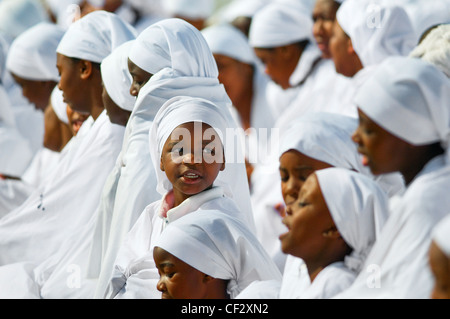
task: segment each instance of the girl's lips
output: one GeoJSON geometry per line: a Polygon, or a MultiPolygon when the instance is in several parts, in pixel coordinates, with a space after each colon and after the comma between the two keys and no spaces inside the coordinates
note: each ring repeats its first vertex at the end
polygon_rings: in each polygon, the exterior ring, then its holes
{"type": "Polygon", "coordinates": [[[181,174],[181,177],[184,183],[190,184],[194,184],[199,182],[202,178],[202,177],[199,172],[193,170],[189,170],[181,174]]]}

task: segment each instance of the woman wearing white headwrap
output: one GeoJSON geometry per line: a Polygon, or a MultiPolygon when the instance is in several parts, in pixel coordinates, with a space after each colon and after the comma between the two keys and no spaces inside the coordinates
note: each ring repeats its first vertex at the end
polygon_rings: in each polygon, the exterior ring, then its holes
{"type": "Polygon", "coordinates": [[[357,172],[342,168],[328,168],[317,171],[308,177],[300,191],[298,198],[289,208],[283,222],[288,227],[288,231],[280,236],[283,251],[303,259],[306,266],[312,284],[294,296],[303,299],[317,298],[322,299],[330,298],[350,286],[358,273],[362,270],[363,263],[377,238],[388,216],[388,199],[385,193],[372,179],[357,172]]]}
{"type": "Polygon", "coordinates": [[[3,265],[19,261],[32,261],[38,263],[57,253],[63,241],[71,234],[77,234],[79,230],[92,216],[97,208],[100,198],[100,193],[106,178],[113,166],[120,149],[124,128],[112,125],[102,109],[100,72],[91,63],[99,62],[117,45],[131,39],[134,35],[132,28],[107,12],[98,12],[87,16],[71,25],[59,44],[58,51],[60,57],[63,52],[72,58],[81,59],[76,62],[69,59],[67,69],[60,64],[61,79],[60,86],[64,92],[64,96],[69,102],[76,101],[72,106],[77,106],[78,110],[91,112],[91,119],[85,121],[81,130],[69,144],[70,148],[65,153],[52,175],[29,197],[25,203],[2,219],[0,223],[1,233],[0,244],[1,256],[0,264],[3,265]],[[89,67],[84,69],[75,68],[76,64],[89,67]],[[83,195],[84,190],[89,192],[89,199],[83,195]],[[71,85],[67,86],[67,78],[70,78],[71,85]],[[89,83],[85,91],[85,82],[89,83]]]}
{"type": "Polygon", "coordinates": [[[176,299],[183,298],[207,298],[209,293],[215,293],[223,298],[234,298],[254,281],[281,280],[281,275],[272,261],[248,227],[240,221],[220,211],[206,210],[193,213],[175,221],[168,226],[155,243],[154,253],[156,266],[160,269],[161,276],[157,285],[158,289],[162,294],[162,298],[172,298],[176,299]],[[214,280],[222,280],[226,282],[215,289],[194,286],[190,287],[180,295],[167,284],[168,277],[160,263],[168,259],[160,257],[166,252],[200,272],[214,280]]]}
{"type": "Polygon", "coordinates": [[[213,0],[164,0],[162,3],[163,8],[166,13],[168,17],[180,18],[188,22],[198,29],[198,30],[202,30],[206,25],[206,21],[212,14],[215,9],[216,2],[213,0]]]}
{"type": "MultiPolygon", "coordinates": [[[[111,206],[114,211],[112,216],[116,234],[115,239],[108,244],[100,276],[97,297],[103,297],[113,269],[113,264],[124,235],[128,232],[146,206],[151,202],[160,199],[163,194],[155,191],[156,187],[155,168],[152,167],[148,145],[149,130],[156,114],[161,106],[172,97],[181,96],[202,97],[211,101],[224,108],[229,116],[229,127],[235,128],[239,127],[231,117],[231,103],[223,86],[218,81],[218,73],[214,58],[203,36],[191,25],[180,19],[166,19],[149,27],[138,36],[130,51],[129,64],[147,73],[151,78],[144,81],[145,85],[141,88],[134,108],[127,126],[120,158],[121,169],[116,172],[117,189],[115,201],[111,206]]],[[[233,188],[232,195],[242,210],[251,213],[248,184],[245,172],[245,162],[230,163],[228,168],[235,167],[236,173],[226,175],[224,183],[233,188]]],[[[236,157],[243,159],[241,148],[237,147],[236,157]]],[[[130,91],[136,93],[134,82],[130,91]]]]}
{"type": "Polygon", "coordinates": [[[438,223],[434,229],[432,235],[432,240],[429,252],[429,264],[434,277],[434,286],[430,298],[435,299],[450,299],[450,232],[450,215],[438,223]]]}
{"type": "Polygon", "coordinates": [[[429,298],[432,287],[432,277],[428,264],[427,255],[431,240],[431,231],[438,222],[447,215],[450,204],[448,193],[450,185],[449,153],[448,149],[450,133],[450,116],[448,105],[450,98],[450,80],[438,69],[432,65],[419,59],[400,57],[391,57],[381,64],[370,79],[362,86],[354,101],[359,106],[360,124],[352,137],[358,146],[358,150],[363,156],[363,162],[376,175],[398,170],[404,177],[407,188],[402,195],[391,199],[391,214],[378,240],[366,261],[368,265],[377,265],[373,273],[361,273],[352,287],[341,295],[345,298],[429,298]]]}
{"type": "MultiPolygon", "coordinates": [[[[222,177],[233,173],[234,168],[231,164],[236,147],[233,141],[228,140],[229,136],[225,133],[230,124],[228,111],[222,107],[204,99],[185,97],[175,97],[164,104],[155,117],[150,134],[150,152],[157,179],[157,191],[164,196],[162,200],[158,200],[147,206],[128,234],[115,262],[114,272],[105,296],[111,298],[150,298],[157,297],[156,287],[157,271],[153,263],[152,252],[155,241],[160,235],[166,224],[198,210],[211,209],[217,209],[241,220],[250,230],[253,225],[249,222],[252,217],[251,212],[243,210],[227,195],[227,185],[223,183],[222,177]],[[210,125],[219,136],[222,144],[225,163],[212,181],[212,187],[198,193],[181,202],[178,206],[169,199],[181,192],[171,184],[171,180],[167,175],[168,169],[163,170],[162,149],[173,130],[183,124],[197,122],[210,125]]],[[[212,178],[203,171],[202,180],[206,180],[212,178]]],[[[191,131],[191,136],[196,137],[197,133],[191,131]]]]}

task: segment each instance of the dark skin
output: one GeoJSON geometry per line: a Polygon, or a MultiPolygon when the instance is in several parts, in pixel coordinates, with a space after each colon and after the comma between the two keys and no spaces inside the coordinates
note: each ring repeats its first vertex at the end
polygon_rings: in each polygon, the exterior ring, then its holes
{"type": "Polygon", "coordinates": [[[129,59],[128,60],[128,66],[129,72],[132,78],[132,83],[130,89],[130,94],[133,96],[137,97],[141,88],[148,82],[153,75],[149,73],[142,69],[129,59]]]}
{"type": "Polygon", "coordinates": [[[415,146],[397,137],[384,129],[365,114],[362,110],[358,109],[359,119],[359,125],[352,137],[353,141],[357,144],[359,153],[363,155],[363,164],[370,167],[372,173],[376,175],[399,172],[403,175],[406,185],[409,185],[417,175],[432,158],[445,153],[439,143],[420,146],[415,146]]]}
{"type": "Polygon", "coordinates": [[[161,299],[229,299],[227,292],[227,287],[228,281],[214,278],[199,271],[168,252],[159,247],[155,247],[153,251],[154,260],[157,267],[160,278],[157,284],[157,288],[161,293],[161,299]]]}
{"type": "Polygon", "coordinates": [[[90,61],[75,59],[57,53],[57,67],[61,76],[58,86],[63,93],[64,102],[70,105],[70,107],[75,111],[84,114],[89,114],[96,120],[100,114],[104,111],[102,96],[103,89],[100,68],[99,64],[90,61]]]}
{"type": "Polygon", "coordinates": [[[434,277],[434,285],[433,290],[431,295],[431,299],[450,299],[450,258],[448,258],[434,241],[431,242],[429,253],[429,264],[434,277]]]}
{"type": "Polygon", "coordinates": [[[39,81],[26,79],[15,74],[11,73],[12,76],[15,81],[22,89],[22,94],[30,103],[34,104],[35,108],[44,111],[49,103],[50,97],[53,90],[58,83],[54,81],[39,81]]]}
{"type": "Polygon", "coordinates": [[[336,13],[339,7],[339,4],[333,0],[317,0],[313,9],[312,17],[314,22],[313,29],[313,34],[319,48],[322,52],[322,57],[327,59],[331,58],[331,53],[329,49],[329,42],[333,32],[333,28],[334,22],[336,18],[336,13]]]}
{"type": "Polygon", "coordinates": [[[103,91],[102,95],[103,103],[107,111],[107,115],[109,116],[111,123],[123,126],[126,126],[127,123],[131,114],[131,112],[123,109],[118,106],[111,98],[108,93],[105,87],[103,87],[103,91]]]}
{"type": "Polygon", "coordinates": [[[44,121],[45,127],[44,138],[43,143],[44,147],[56,152],[60,152],[65,146],[73,136],[73,134],[68,125],[59,119],[54,111],[53,107],[50,104],[46,109],[44,113],[44,121]]]}
{"type": "Polygon", "coordinates": [[[294,44],[291,44],[274,48],[254,48],[254,52],[263,64],[265,68],[265,73],[270,76],[271,79],[285,90],[291,87],[289,80],[292,74],[296,68],[304,49],[304,45],[300,45],[298,42],[294,44]]]}

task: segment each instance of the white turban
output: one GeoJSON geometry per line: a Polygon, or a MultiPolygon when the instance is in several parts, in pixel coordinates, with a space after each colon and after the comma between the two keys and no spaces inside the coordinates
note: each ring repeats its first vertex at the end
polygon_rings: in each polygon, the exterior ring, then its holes
{"type": "Polygon", "coordinates": [[[208,27],[202,30],[202,33],[206,40],[213,54],[220,54],[234,59],[247,64],[254,65],[257,60],[252,47],[250,46],[246,37],[240,30],[229,24],[221,24],[208,27]]]}
{"type": "Polygon", "coordinates": [[[56,49],[64,34],[64,30],[52,23],[43,22],[32,27],[23,33],[14,40],[9,50],[6,65],[7,69],[18,76],[25,79],[37,81],[59,81],[59,74],[56,65],[57,54],[56,49]]]}
{"type": "Polygon", "coordinates": [[[389,215],[388,198],[383,190],[370,178],[361,174],[347,169],[339,168],[329,168],[314,172],[317,176],[323,196],[336,226],[345,241],[353,250],[351,254],[347,256],[344,261],[347,267],[357,272],[360,271],[366,258],[379,235],[389,215]]]}
{"type": "Polygon", "coordinates": [[[281,280],[281,275],[278,269],[254,235],[245,224],[219,211],[213,210],[203,210],[188,214],[170,224],[162,233],[154,246],[161,248],[203,273],[218,279],[229,280],[227,289],[232,299],[254,281],[281,280]]]}
{"type": "Polygon", "coordinates": [[[445,24],[439,26],[431,31],[419,45],[411,52],[410,57],[415,57],[420,58],[433,64],[443,71],[450,78],[450,24],[445,24]]]}
{"type": "Polygon", "coordinates": [[[213,0],[162,0],[163,7],[167,14],[172,17],[176,16],[194,19],[205,19],[209,18],[212,14],[215,8],[215,1],[213,0]]]}
{"type": "Polygon", "coordinates": [[[57,86],[53,89],[51,96],[51,104],[54,111],[58,118],[63,122],[67,124],[69,124],[69,122],[67,112],[67,104],[64,102],[63,93],[57,86]]]}
{"type": "Polygon", "coordinates": [[[272,48],[286,45],[306,40],[310,40],[313,38],[312,31],[313,23],[311,17],[294,7],[284,4],[272,3],[259,10],[253,17],[249,33],[249,41],[251,46],[255,48],[272,48]]]}
{"type": "Polygon", "coordinates": [[[373,2],[366,0],[346,0],[339,8],[337,14],[337,20],[339,24],[345,32],[351,39],[354,48],[364,67],[377,64],[383,61],[386,57],[394,55],[399,56],[405,56],[409,54],[416,45],[416,36],[410,19],[406,11],[398,6],[388,5],[377,2],[373,2]]]}
{"type": "Polygon", "coordinates": [[[131,95],[129,91],[132,81],[132,79],[128,69],[128,56],[134,39],[123,44],[117,48],[107,57],[103,61],[101,65],[102,80],[108,94],[115,103],[120,107],[131,112],[137,99],[131,95]]]}
{"type": "Polygon", "coordinates": [[[450,110],[449,106],[450,96],[450,80],[441,71],[431,64],[419,59],[404,57],[391,57],[377,67],[373,75],[361,87],[355,98],[355,102],[360,109],[379,125],[391,133],[413,145],[425,145],[440,142],[445,150],[449,148],[450,136],[450,110]]]}
{"type": "Polygon", "coordinates": [[[432,234],[432,238],[435,243],[449,259],[450,257],[450,216],[449,216],[447,217],[446,217],[437,224],[434,229],[432,234]]]}
{"type": "Polygon", "coordinates": [[[166,19],[152,25],[140,33],[131,49],[129,59],[142,69],[153,75],[165,68],[170,68],[179,72],[180,75],[199,76],[199,77],[212,76],[217,69],[214,59],[210,59],[211,52],[205,40],[199,31],[194,26],[181,19],[174,18],[170,19],[166,19]],[[197,46],[195,49],[191,46],[197,46]]]}
{"type": "Polygon", "coordinates": [[[136,32],[134,28],[115,14],[100,10],[91,13],[71,24],[61,41],[57,49],[57,52],[68,57],[81,59],[97,63],[101,63],[103,59],[109,55],[114,49],[123,43],[136,38],[136,32]]]}

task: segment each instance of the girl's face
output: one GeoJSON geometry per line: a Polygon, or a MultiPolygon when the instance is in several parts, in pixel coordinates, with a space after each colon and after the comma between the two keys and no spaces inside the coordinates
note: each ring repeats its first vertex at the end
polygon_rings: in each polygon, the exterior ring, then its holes
{"type": "Polygon", "coordinates": [[[306,180],[313,172],[317,170],[332,167],[328,164],[309,157],[295,150],[289,150],[280,156],[280,165],[279,169],[281,178],[281,190],[284,201],[287,207],[291,205],[297,200],[299,192],[306,180]]]}
{"type": "Polygon", "coordinates": [[[359,153],[363,155],[363,165],[370,167],[371,172],[375,175],[390,173],[398,171],[401,171],[404,166],[402,161],[410,162],[411,159],[404,158],[404,154],[409,154],[408,150],[410,147],[408,143],[394,136],[382,128],[359,109],[358,108],[359,120],[359,125],[355,132],[353,133],[352,138],[357,145],[359,153]]]}
{"type": "Polygon", "coordinates": [[[433,299],[450,299],[450,262],[449,258],[445,255],[435,243],[436,242],[432,241],[429,252],[429,264],[432,272],[434,276],[434,285],[431,297],[433,299]]]}
{"type": "Polygon", "coordinates": [[[74,137],[77,134],[81,127],[84,122],[89,116],[88,114],[84,114],[77,112],[73,111],[71,107],[68,104],[66,107],[67,117],[68,115],[69,126],[74,137]]]}
{"type": "Polygon", "coordinates": [[[157,284],[157,288],[162,294],[161,299],[204,299],[206,292],[206,284],[205,286],[206,275],[159,247],[155,247],[153,251],[153,256],[160,278],[157,284]]]}
{"type": "Polygon", "coordinates": [[[313,34],[319,48],[322,52],[322,57],[327,59],[331,58],[331,53],[329,49],[329,41],[332,35],[333,31],[333,27],[338,7],[334,0],[317,0],[313,9],[313,14],[312,14],[314,23],[313,28],[313,34]]]}
{"type": "Polygon", "coordinates": [[[160,167],[172,184],[175,198],[175,206],[179,205],[183,201],[191,196],[211,188],[220,171],[224,170],[225,166],[223,148],[219,135],[209,125],[198,123],[190,122],[178,126],[172,133],[165,143],[162,151],[160,167]],[[198,139],[200,131],[202,139],[198,139]]]}
{"type": "Polygon", "coordinates": [[[313,173],[306,181],[300,191],[297,201],[286,210],[286,215],[283,219],[283,223],[287,226],[288,231],[280,236],[282,252],[304,259],[307,264],[320,259],[322,254],[327,254],[332,239],[326,235],[331,231],[336,231],[336,227],[333,221],[320,188],[317,176],[313,173]]]}
{"type": "Polygon", "coordinates": [[[128,69],[130,74],[132,78],[132,84],[130,88],[130,94],[133,96],[137,97],[141,88],[149,81],[152,76],[153,75],[149,73],[139,67],[129,59],[128,60],[128,69]]]}
{"type": "Polygon", "coordinates": [[[52,91],[56,85],[56,82],[50,81],[40,81],[30,80],[24,79],[12,73],[12,76],[17,84],[21,87],[23,96],[38,109],[44,111],[47,107],[49,103],[50,96],[52,91]]]}
{"type": "Polygon", "coordinates": [[[283,47],[278,47],[271,49],[263,49],[255,48],[254,51],[256,55],[265,67],[265,73],[270,76],[271,80],[280,86],[284,89],[288,89],[291,85],[290,86],[289,80],[291,75],[295,69],[296,64],[293,66],[287,63],[288,45],[283,47]]]}

